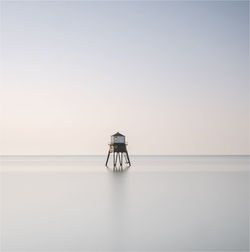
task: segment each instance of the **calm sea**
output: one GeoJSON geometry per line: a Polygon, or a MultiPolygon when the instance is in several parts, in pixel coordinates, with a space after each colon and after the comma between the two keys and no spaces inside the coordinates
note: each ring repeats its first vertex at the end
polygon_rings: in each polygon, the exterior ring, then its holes
{"type": "Polygon", "coordinates": [[[125,172],[111,172],[104,167],[107,156],[3,156],[0,159],[1,170],[0,177],[1,201],[0,240],[2,251],[108,251],[249,251],[249,156],[131,156],[132,167],[125,172]]]}

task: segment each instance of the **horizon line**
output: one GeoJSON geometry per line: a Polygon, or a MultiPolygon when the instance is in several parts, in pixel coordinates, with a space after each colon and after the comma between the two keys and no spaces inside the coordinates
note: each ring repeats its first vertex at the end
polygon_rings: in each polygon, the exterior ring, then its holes
{"type": "MultiPolygon", "coordinates": [[[[22,154],[6,154],[8,155],[3,154],[5,155],[0,155],[0,157],[75,157],[94,156],[106,156],[106,154],[22,154]]],[[[197,156],[210,157],[217,157],[215,156],[221,157],[225,156],[226,157],[233,156],[250,157],[250,154],[130,154],[130,156],[161,156],[176,157],[180,156],[187,157],[197,156]]]]}

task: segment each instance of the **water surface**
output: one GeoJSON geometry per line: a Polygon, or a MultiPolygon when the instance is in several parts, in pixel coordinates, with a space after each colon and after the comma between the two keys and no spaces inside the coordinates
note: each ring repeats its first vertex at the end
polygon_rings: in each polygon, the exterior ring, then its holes
{"type": "Polygon", "coordinates": [[[83,251],[88,250],[120,251],[140,251],[151,250],[174,251],[178,250],[187,251],[249,251],[249,156],[131,156],[132,167],[126,172],[111,172],[104,167],[106,156],[5,156],[1,156],[1,246],[3,251],[83,251]]]}

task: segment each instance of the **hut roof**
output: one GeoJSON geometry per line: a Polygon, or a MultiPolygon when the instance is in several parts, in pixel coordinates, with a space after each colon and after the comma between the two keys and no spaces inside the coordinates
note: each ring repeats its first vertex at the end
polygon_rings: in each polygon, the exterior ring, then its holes
{"type": "Polygon", "coordinates": [[[125,136],[123,135],[118,132],[115,134],[111,136],[125,136]]]}

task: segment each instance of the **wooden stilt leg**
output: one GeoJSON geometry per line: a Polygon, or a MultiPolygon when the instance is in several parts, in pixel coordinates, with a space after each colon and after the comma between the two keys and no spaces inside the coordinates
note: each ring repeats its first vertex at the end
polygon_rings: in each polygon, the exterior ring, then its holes
{"type": "Polygon", "coordinates": [[[105,166],[107,166],[110,154],[110,150],[108,153],[108,154],[105,166]]]}
{"type": "Polygon", "coordinates": [[[125,151],[124,156],[126,165],[128,162],[127,156],[125,151]]]}
{"type": "Polygon", "coordinates": [[[115,168],[115,152],[113,152],[113,168],[115,168]]]}
{"type": "Polygon", "coordinates": [[[117,157],[118,153],[116,153],[115,163],[115,167],[116,167],[117,161],[117,157]]]}
{"type": "Polygon", "coordinates": [[[119,165],[120,163],[119,169],[121,166],[121,161],[120,152],[116,153],[118,154],[119,160],[119,165]]]}
{"type": "Polygon", "coordinates": [[[131,166],[130,160],[127,152],[126,151],[126,155],[128,160],[129,166],[131,166]]]}

